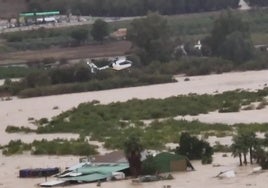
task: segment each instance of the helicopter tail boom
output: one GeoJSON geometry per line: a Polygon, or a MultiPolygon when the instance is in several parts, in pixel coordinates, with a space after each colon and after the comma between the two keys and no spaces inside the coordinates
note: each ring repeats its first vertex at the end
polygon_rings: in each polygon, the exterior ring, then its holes
{"type": "Polygon", "coordinates": [[[92,73],[95,73],[97,69],[98,70],[103,70],[109,68],[109,66],[105,66],[101,67],[96,66],[94,63],[87,62],[87,66],[88,64],[90,68],[92,73]]]}

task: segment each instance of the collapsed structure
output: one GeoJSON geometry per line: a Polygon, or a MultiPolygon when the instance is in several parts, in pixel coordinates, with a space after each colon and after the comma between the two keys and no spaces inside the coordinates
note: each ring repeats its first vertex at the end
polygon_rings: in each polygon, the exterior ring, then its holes
{"type": "MultiPolygon", "coordinates": [[[[123,151],[115,151],[105,155],[100,155],[90,158],[90,160],[81,160],[79,164],[73,166],[68,168],[63,172],[56,175],[57,179],[52,181],[46,182],[40,184],[41,187],[50,187],[55,186],[72,184],[81,183],[87,183],[104,181],[109,180],[118,180],[125,179],[125,177],[130,175],[129,165],[123,151]]],[[[148,160],[152,160],[156,167],[157,172],[161,173],[179,171],[194,170],[194,169],[190,162],[186,157],[179,155],[166,152],[151,154],[153,153],[143,152],[141,155],[141,159],[144,163],[148,160]],[[154,158],[147,158],[148,155],[152,155],[154,158]]],[[[169,177],[165,179],[170,179],[169,177]]]]}

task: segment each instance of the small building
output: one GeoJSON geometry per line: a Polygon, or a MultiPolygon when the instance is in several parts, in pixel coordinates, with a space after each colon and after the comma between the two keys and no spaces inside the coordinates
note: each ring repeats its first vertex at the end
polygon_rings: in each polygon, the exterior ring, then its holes
{"type": "Polygon", "coordinates": [[[194,168],[188,159],[188,158],[182,155],[175,154],[167,152],[163,152],[158,154],[151,159],[152,158],[144,160],[146,161],[147,160],[153,160],[153,161],[156,166],[158,172],[161,173],[179,171],[187,171],[188,169],[193,170],[194,170],[194,168]]]}

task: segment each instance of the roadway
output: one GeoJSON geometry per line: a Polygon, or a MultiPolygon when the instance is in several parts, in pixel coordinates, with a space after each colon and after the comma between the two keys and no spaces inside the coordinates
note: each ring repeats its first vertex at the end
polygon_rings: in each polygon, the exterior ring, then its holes
{"type": "MultiPolygon", "coordinates": [[[[19,31],[36,30],[40,28],[53,28],[68,27],[72,26],[87,25],[92,24],[96,21],[94,20],[100,19],[104,20],[106,22],[114,22],[119,21],[132,20],[136,18],[142,18],[140,17],[93,17],[89,16],[77,17],[76,16],[72,18],[70,22],[66,21],[66,18],[64,21],[56,23],[49,23],[36,25],[24,26],[7,28],[7,25],[4,25],[0,26],[0,33],[4,33],[11,32],[19,31]]],[[[59,16],[62,17],[66,17],[64,16],[59,16]]]]}

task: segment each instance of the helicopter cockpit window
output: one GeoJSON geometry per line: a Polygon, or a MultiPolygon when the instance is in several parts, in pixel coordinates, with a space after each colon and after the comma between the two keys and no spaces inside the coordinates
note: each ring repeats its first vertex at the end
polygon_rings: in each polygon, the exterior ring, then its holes
{"type": "Polygon", "coordinates": [[[126,65],[131,63],[128,61],[124,61],[119,63],[121,64],[119,65],[126,65]]]}

